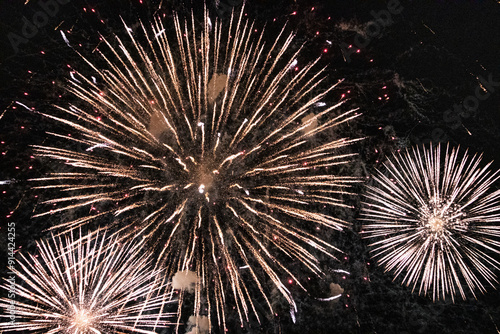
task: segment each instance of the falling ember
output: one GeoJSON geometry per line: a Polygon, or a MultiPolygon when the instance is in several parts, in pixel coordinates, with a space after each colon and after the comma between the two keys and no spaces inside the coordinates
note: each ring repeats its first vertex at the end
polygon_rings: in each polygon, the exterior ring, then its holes
{"type": "MultiPolygon", "coordinates": [[[[153,271],[150,257],[141,252],[144,243],[130,242],[124,245],[117,242],[117,236],[108,237],[104,234],[81,236],[75,239],[71,236],[57,237],[37,243],[40,254],[27,257],[21,254],[16,267],[20,270],[13,270],[17,277],[14,282],[2,285],[2,289],[12,289],[12,283],[16,292],[15,313],[16,321],[0,323],[1,332],[68,333],[81,334],[94,333],[98,334],[111,333],[156,333],[156,329],[174,325],[168,320],[175,316],[171,313],[166,313],[170,299],[169,286],[165,282],[162,271],[153,271]]],[[[12,306],[12,299],[0,298],[0,306],[7,314],[12,306]]]]}
{"type": "Polygon", "coordinates": [[[498,228],[500,221],[500,190],[493,190],[493,185],[500,177],[500,172],[490,172],[488,163],[485,167],[480,167],[481,157],[475,156],[471,158],[466,153],[460,158],[458,150],[447,147],[443,156],[441,152],[441,144],[436,147],[418,149],[397,154],[385,164],[386,170],[385,174],[380,171],[374,176],[375,185],[368,186],[367,200],[362,211],[364,237],[373,240],[370,246],[374,257],[389,271],[393,271],[396,278],[401,276],[404,283],[424,294],[432,294],[433,299],[445,299],[448,294],[453,299],[458,292],[464,300],[466,296],[465,286],[475,298],[475,291],[486,292],[485,284],[493,286],[498,283],[494,270],[500,269],[498,258],[500,247],[498,228]]]}
{"type": "Polygon", "coordinates": [[[292,277],[294,284],[304,288],[281,260],[284,256],[297,259],[314,274],[323,274],[314,252],[334,257],[340,251],[309,229],[312,224],[339,231],[350,224],[329,214],[331,206],[346,206],[339,197],[348,194],[350,186],[360,179],[335,174],[336,166],[348,163],[354,154],[346,153],[346,147],[359,140],[334,137],[333,130],[360,115],[354,110],[340,111],[343,102],[326,104],[339,81],[316,94],[325,80],[325,69],[316,67],[317,60],[294,70],[298,52],[290,50],[294,34],[285,34],[285,26],[271,45],[264,44],[264,32],[254,33],[254,24],[243,18],[243,11],[233,16],[229,28],[223,28],[220,21],[211,22],[205,9],[203,26],[197,29],[195,20],[184,23],[174,16],[175,36],[168,36],[162,20],[155,20],[150,27],[142,26],[141,32],[126,28],[133,46],[128,49],[119,38],[116,43],[101,38],[110,51],[96,50],[108,65],[103,70],[84,59],[97,72],[86,75],[75,70],[73,75],[77,80],[68,80],[68,90],[81,100],[78,104],[57,107],[65,116],[44,115],[71,128],[72,137],[52,132],[56,140],[53,145],[35,146],[37,156],[62,161],[69,170],[35,179],[37,188],[59,190],[61,195],[44,203],[56,206],[37,215],[50,215],[72,210],[82,214],[79,219],[59,224],[52,228],[74,230],[94,219],[108,215],[115,216],[110,227],[120,229],[123,239],[141,236],[160,250],[156,265],[166,267],[168,277],[187,270],[193,271],[200,280],[195,287],[195,317],[205,312],[224,329],[227,300],[232,300],[242,324],[247,321],[249,312],[258,315],[248,284],[252,284],[262,297],[262,302],[274,313],[271,302],[263,281],[270,280],[295,310],[295,303],[282,278],[292,277]],[[91,74],[99,79],[89,81],[91,74]],[[89,213],[89,206],[98,208],[89,213]]]}

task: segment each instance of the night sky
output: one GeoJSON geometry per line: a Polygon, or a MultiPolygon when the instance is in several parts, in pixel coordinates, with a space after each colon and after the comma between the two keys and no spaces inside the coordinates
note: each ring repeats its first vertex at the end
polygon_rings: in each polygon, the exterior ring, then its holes
{"type": "MultiPolygon", "coordinates": [[[[269,44],[286,22],[288,31],[296,31],[293,48],[303,47],[297,66],[303,66],[321,56],[319,66],[327,65],[327,73],[332,82],[344,79],[335,92],[335,98],[348,100],[346,106],[359,108],[363,115],[351,122],[343,135],[367,138],[353,148],[359,155],[349,168],[350,173],[366,178],[393,152],[421,144],[442,142],[483,154],[483,163],[493,160],[492,169],[500,170],[500,3],[496,1],[390,1],[332,0],[326,1],[248,0],[245,9],[246,17],[256,21],[256,27],[265,27],[269,44]]],[[[190,15],[191,9],[201,17],[203,1],[163,0],[159,10],[159,0],[61,1],[38,31],[26,31],[26,22],[33,22],[44,8],[38,1],[1,0],[0,5],[0,196],[0,274],[6,274],[7,244],[6,225],[10,222],[16,222],[16,248],[34,253],[36,240],[51,235],[45,230],[54,224],[50,217],[32,218],[39,210],[41,198],[50,195],[33,189],[29,179],[60,170],[61,166],[34,157],[31,146],[47,142],[47,132],[59,130],[60,125],[46,119],[32,110],[49,111],[52,105],[74,100],[63,88],[72,70],[83,68],[82,60],[63,40],[60,31],[64,31],[75,48],[83,54],[90,55],[99,43],[99,36],[124,35],[121,19],[130,24],[149,21],[157,15],[164,15],[166,23],[176,10],[181,16],[190,15]]],[[[289,288],[295,296],[299,308],[294,325],[285,300],[277,300],[277,313],[264,319],[260,325],[253,320],[244,328],[240,328],[236,315],[228,315],[229,332],[272,333],[500,333],[500,292],[490,287],[476,299],[433,302],[430,296],[420,296],[387,273],[370,258],[366,241],[359,237],[360,225],[358,219],[361,196],[345,198],[353,208],[335,213],[354,224],[352,229],[332,236],[332,243],[347,254],[338,261],[320,258],[325,277],[310,280],[307,294],[291,283],[289,288]],[[330,296],[330,283],[339,284],[344,290],[342,297],[334,301],[317,300],[330,296]]],[[[240,0],[206,0],[212,17],[227,22],[232,8],[241,8],[240,0]]],[[[308,275],[299,264],[289,263],[301,278],[308,275]]],[[[364,188],[360,185],[356,191],[361,194],[364,188]]]]}

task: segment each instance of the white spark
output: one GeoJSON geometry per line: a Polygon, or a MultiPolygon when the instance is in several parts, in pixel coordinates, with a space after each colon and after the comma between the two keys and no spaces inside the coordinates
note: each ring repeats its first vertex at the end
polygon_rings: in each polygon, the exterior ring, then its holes
{"type": "Polygon", "coordinates": [[[67,45],[67,46],[71,48],[71,47],[70,43],[65,34],[64,31],[60,30],[60,32],[64,41],[67,45]]]}

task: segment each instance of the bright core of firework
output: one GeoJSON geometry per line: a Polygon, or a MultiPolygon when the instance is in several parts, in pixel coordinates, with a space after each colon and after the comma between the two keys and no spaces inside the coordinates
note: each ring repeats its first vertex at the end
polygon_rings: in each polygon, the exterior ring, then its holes
{"type": "Polygon", "coordinates": [[[427,227],[434,233],[442,233],[444,228],[445,222],[442,217],[435,217],[435,216],[428,219],[427,227]]]}
{"type": "Polygon", "coordinates": [[[89,330],[92,326],[92,317],[87,310],[77,310],[74,314],[71,320],[72,324],[73,323],[75,328],[80,332],[85,332],[89,330]]]}
{"type": "Polygon", "coordinates": [[[98,50],[107,66],[103,69],[84,58],[97,74],[98,80],[89,80],[84,74],[75,72],[68,88],[80,101],[45,116],[67,125],[69,134],[51,133],[57,141],[54,145],[35,146],[37,156],[63,161],[69,170],[36,180],[45,191],[60,190],[60,197],[46,201],[50,209],[39,216],[73,210],[83,215],[79,219],[59,224],[53,228],[75,229],[93,219],[109,214],[114,216],[112,225],[120,230],[124,238],[140,236],[161,247],[158,264],[165,265],[170,276],[189,269],[201,279],[195,290],[195,316],[216,314],[218,325],[225,327],[226,305],[230,299],[243,323],[251,312],[258,316],[248,285],[254,284],[272,313],[271,302],[262,282],[267,276],[294,308],[294,302],[285,283],[289,278],[299,282],[281,258],[297,259],[315,274],[322,274],[319,262],[311,249],[333,257],[338,250],[328,241],[318,236],[318,229],[342,230],[348,223],[329,215],[332,206],[345,206],[339,196],[348,195],[350,186],[357,178],[337,175],[337,166],[348,163],[353,156],[344,148],[357,140],[338,137],[335,129],[358,116],[355,109],[340,113],[341,102],[330,105],[322,101],[335,89],[336,85],[325,86],[325,68],[315,68],[319,59],[296,70],[297,51],[290,52],[293,34],[286,36],[285,29],[270,43],[264,42],[263,31],[258,33],[252,23],[243,19],[243,11],[233,17],[227,30],[218,22],[212,25],[205,10],[202,26],[198,27],[194,17],[183,24],[175,17],[174,38],[169,37],[161,19],[154,21],[151,28],[126,29],[129,41],[102,39],[109,48],[108,53],[98,50]]]}
{"type": "Polygon", "coordinates": [[[442,234],[450,230],[458,230],[460,229],[465,230],[467,227],[467,223],[462,221],[461,219],[464,214],[462,213],[461,206],[450,202],[438,196],[429,199],[428,203],[421,206],[420,211],[421,217],[420,219],[422,226],[426,228],[430,237],[439,238],[443,238],[442,234]]]}
{"type": "Polygon", "coordinates": [[[38,244],[40,254],[27,258],[22,255],[14,269],[16,280],[1,287],[16,293],[16,302],[12,305],[12,299],[4,298],[0,299],[0,306],[6,313],[0,317],[9,317],[9,312],[15,316],[15,321],[5,321],[0,324],[0,330],[7,332],[13,331],[43,333],[101,334],[114,333],[156,333],[156,329],[167,327],[172,324],[169,320],[175,315],[166,312],[171,293],[160,271],[153,271],[150,257],[141,252],[142,243],[134,242],[123,244],[118,243],[116,235],[106,239],[106,234],[82,236],[75,241],[71,236],[53,238],[38,244]]]}
{"type": "Polygon", "coordinates": [[[443,156],[440,145],[434,148],[415,149],[396,155],[385,164],[386,172],[378,171],[374,178],[375,184],[368,187],[367,198],[362,214],[364,237],[375,240],[371,245],[373,254],[386,269],[394,271],[396,277],[403,276],[403,282],[415,289],[419,285],[419,293],[432,293],[433,299],[445,298],[447,294],[453,298],[458,291],[462,297],[466,299],[465,285],[475,297],[475,290],[485,291],[484,283],[491,285],[498,282],[493,270],[500,268],[498,257],[500,253],[500,190],[492,191],[492,185],[499,179],[499,172],[492,173],[489,169],[489,165],[480,168],[481,157],[468,157],[467,152],[461,159],[457,150],[447,148],[443,156]]]}

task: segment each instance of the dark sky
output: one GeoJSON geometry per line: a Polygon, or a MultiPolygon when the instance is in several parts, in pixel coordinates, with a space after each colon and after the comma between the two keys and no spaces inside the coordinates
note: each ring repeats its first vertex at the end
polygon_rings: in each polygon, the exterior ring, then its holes
{"type": "MultiPolygon", "coordinates": [[[[496,1],[412,1],[399,4],[401,11],[386,20],[379,32],[366,36],[369,22],[376,22],[375,16],[388,12],[388,2],[352,0],[331,1],[248,0],[246,10],[248,16],[267,28],[270,37],[288,21],[289,28],[297,31],[296,46],[305,45],[299,61],[306,64],[321,55],[321,64],[328,65],[328,75],[336,79],[345,78],[338,95],[349,92],[351,105],[359,107],[364,115],[353,128],[356,135],[368,137],[358,148],[368,174],[379,166],[385,155],[397,149],[430,142],[449,142],[454,146],[468,147],[471,152],[484,152],[484,161],[494,160],[493,168],[500,169],[500,3],[496,1]],[[478,100],[476,91],[484,95],[478,100]]],[[[9,180],[10,184],[0,184],[0,214],[2,221],[0,238],[5,238],[5,223],[16,221],[18,236],[17,243],[25,249],[33,249],[34,240],[47,235],[44,229],[50,226],[50,221],[30,218],[38,202],[26,179],[42,175],[53,168],[31,158],[30,146],[46,140],[47,126],[41,118],[13,101],[41,109],[48,108],[64,90],[58,88],[69,75],[69,68],[82,60],[63,42],[60,30],[69,31],[72,43],[81,43],[83,52],[91,52],[99,40],[98,32],[108,36],[122,29],[120,16],[127,22],[150,19],[156,13],[156,0],[152,6],[149,0],[73,1],[50,8],[51,16],[41,14],[43,1],[0,0],[0,153],[0,180],[9,180]],[[29,22],[46,17],[46,23],[37,31],[29,31],[29,22]]],[[[346,232],[338,244],[349,255],[339,263],[325,262],[326,278],[311,285],[311,294],[298,293],[299,311],[296,324],[292,323],[287,309],[261,326],[254,324],[245,330],[260,333],[498,333],[500,324],[500,293],[490,287],[485,295],[479,295],[478,300],[433,302],[430,298],[413,294],[371,260],[365,243],[355,232],[359,227],[355,221],[358,213],[357,209],[347,214],[354,222],[354,231],[346,232]],[[320,302],[316,299],[332,281],[345,288],[343,297],[337,302],[320,302]],[[336,269],[350,271],[348,277],[332,271],[336,269]]],[[[178,0],[165,0],[160,13],[170,14],[173,9],[185,15],[194,6],[198,12],[203,3],[178,0]]],[[[238,5],[238,0],[221,0],[217,12],[214,1],[207,0],[213,16],[227,21],[228,9],[238,5]]],[[[6,246],[1,240],[2,259],[6,257],[6,246]]],[[[241,330],[232,323],[232,333],[241,330]]],[[[359,204],[359,199],[352,199],[353,204],[359,204]]]]}

